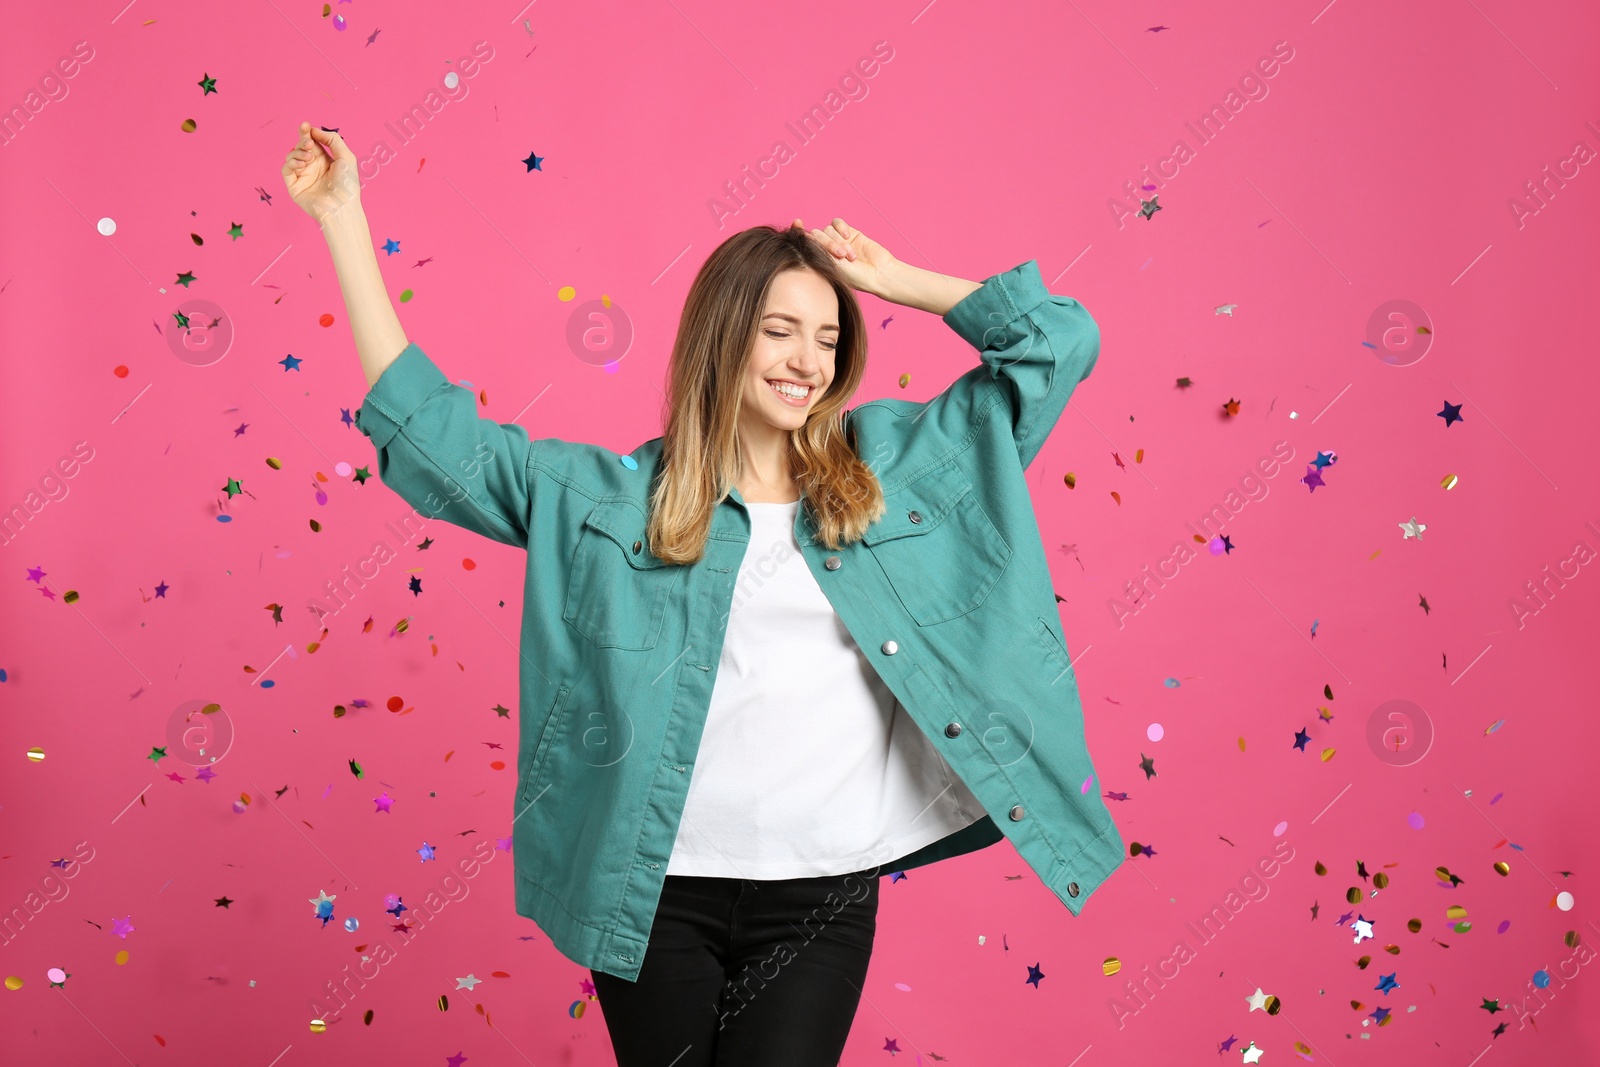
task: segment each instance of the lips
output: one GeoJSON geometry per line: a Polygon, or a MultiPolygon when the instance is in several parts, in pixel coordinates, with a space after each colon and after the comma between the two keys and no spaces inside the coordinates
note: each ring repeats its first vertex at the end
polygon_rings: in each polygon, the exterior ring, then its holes
{"type": "Polygon", "coordinates": [[[772,380],[768,380],[769,388],[781,401],[790,406],[797,407],[807,406],[810,398],[815,393],[815,386],[808,387],[806,394],[803,398],[796,398],[788,396],[778,390],[777,383],[772,380]]]}

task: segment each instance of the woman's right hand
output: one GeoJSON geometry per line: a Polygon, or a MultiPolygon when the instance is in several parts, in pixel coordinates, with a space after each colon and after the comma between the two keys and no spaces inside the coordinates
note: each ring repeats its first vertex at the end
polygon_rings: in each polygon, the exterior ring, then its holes
{"type": "Polygon", "coordinates": [[[359,203],[360,186],[355,155],[338,134],[315,128],[303,121],[300,125],[300,140],[286,157],[282,172],[291,199],[320,223],[346,206],[359,203]]]}

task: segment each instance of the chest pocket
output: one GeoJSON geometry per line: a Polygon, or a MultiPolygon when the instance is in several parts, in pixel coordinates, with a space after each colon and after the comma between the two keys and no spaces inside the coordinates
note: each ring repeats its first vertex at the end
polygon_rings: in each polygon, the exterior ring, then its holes
{"type": "Polygon", "coordinates": [[[624,499],[599,503],[587,517],[578,542],[568,583],[563,619],[600,647],[644,651],[656,647],[673,592],[686,568],[664,562],[652,554],[646,542],[646,514],[635,504],[624,499]]]}
{"type": "Polygon", "coordinates": [[[885,496],[886,514],[863,535],[863,540],[880,565],[905,609],[919,625],[933,625],[965,615],[982,604],[1001,577],[1012,551],[983,509],[966,475],[952,462],[885,496]]]}

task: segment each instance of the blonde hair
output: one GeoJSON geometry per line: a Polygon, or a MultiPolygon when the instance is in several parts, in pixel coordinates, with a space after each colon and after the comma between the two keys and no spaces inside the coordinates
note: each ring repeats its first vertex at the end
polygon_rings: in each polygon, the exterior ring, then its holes
{"type": "Polygon", "coordinates": [[[886,509],[877,477],[859,457],[845,427],[845,407],[863,378],[867,348],[865,321],[852,288],[839,274],[831,257],[802,231],[759,225],[733,235],[711,252],[688,291],[668,369],[661,464],[651,491],[647,533],[651,551],[662,560],[683,565],[701,560],[715,509],[746,471],[737,428],[744,379],[773,277],[784,270],[812,270],[828,282],[837,294],[840,324],[833,381],[800,428],[790,433],[788,456],[791,475],[799,486],[821,542],[833,550],[858,539],[886,509]]]}

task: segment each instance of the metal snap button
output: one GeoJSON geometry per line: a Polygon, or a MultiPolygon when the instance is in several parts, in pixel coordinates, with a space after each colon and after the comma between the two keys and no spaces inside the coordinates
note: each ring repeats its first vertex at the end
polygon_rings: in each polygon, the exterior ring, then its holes
{"type": "Polygon", "coordinates": [[[827,557],[824,564],[826,569],[833,571],[839,569],[843,563],[837,555],[827,557]]]}
{"type": "Polygon", "coordinates": [[[633,544],[632,549],[633,553],[636,555],[640,553],[642,545],[641,541],[636,540],[633,544]]]}
{"type": "Polygon", "coordinates": [[[952,738],[958,737],[962,733],[962,728],[959,723],[952,722],[946,726],[945,731],[946,736],[952,738]]]}
{"type": "Polygon", "coordinates": [[[1066,886],[1069,896],[1076,898],[1080,892],[1078,883],[1072,882],[1066,886]]]}
{"type": "Polygon", "coordinates": [[[911,510],[908,515],[909,520],[914,524],[920,524],[922,518],[920,514],[917,510],[911,510]]]}
{"type": "Polygon", "coordinates": [[[1024,818],[1025,812],[1023,806],[1018,805],[1010,808],[1009,816],[1012,821],[1019,821],[1024,818]]]}
{"type": "Polygon", "coordinates": [[[886,640],[881,647],[881,651],[887,655],[894,655],[898,650],[898,644],[893,640],[886,640]]]}

